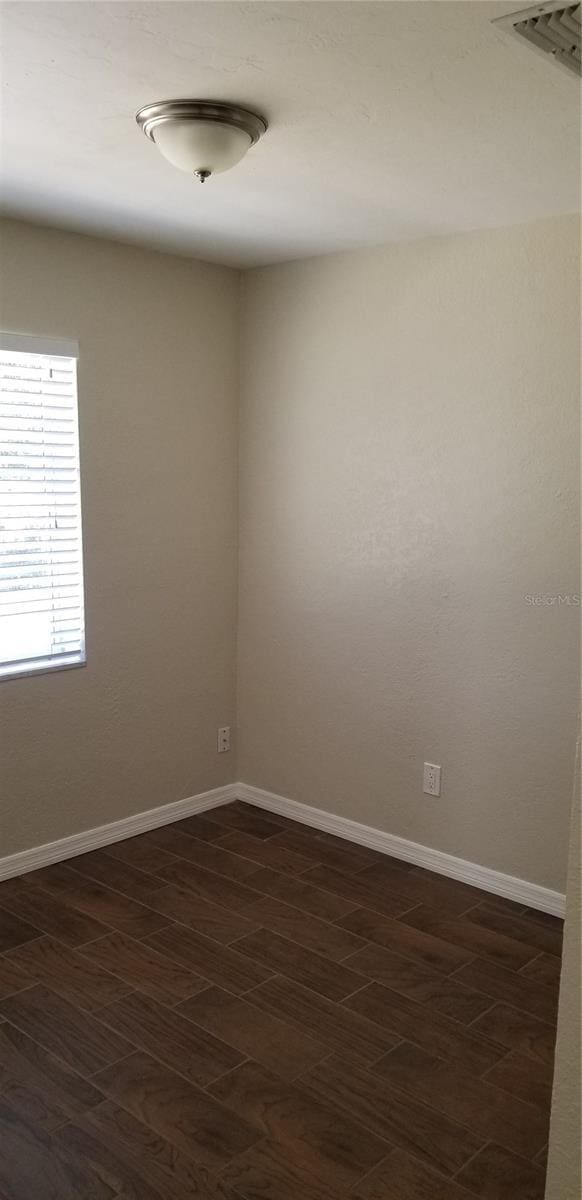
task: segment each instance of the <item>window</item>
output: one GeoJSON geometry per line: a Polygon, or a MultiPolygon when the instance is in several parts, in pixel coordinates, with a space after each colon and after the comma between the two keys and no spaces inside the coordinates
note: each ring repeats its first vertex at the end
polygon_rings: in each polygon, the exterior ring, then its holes
{"type": "Polygon", "coordinates": [[[77,347],[76,343],[11,334],[0,334],[0,678],[82,664],[85,660],[82,546],[76,380],[77,347]]]}

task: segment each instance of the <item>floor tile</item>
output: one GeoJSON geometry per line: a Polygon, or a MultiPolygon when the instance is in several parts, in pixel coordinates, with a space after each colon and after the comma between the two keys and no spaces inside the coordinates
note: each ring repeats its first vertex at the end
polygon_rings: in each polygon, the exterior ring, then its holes
{"type": "Polygon", "coordinates": [[[280,835],[267,839],[260,839],[239,831],[230,831],[221,840],[219,845],[226,850],[245,857],[253,861],[259,866],[265,866],[285,872],[290,875],[300,874],[312,865],[309,859],[288,848],[282,840],[287,835],[280,835]]]}
{"type": "Polygon", "coordinates": [[[471,1074],[462,1067],[438,1058],[414,1045],[403,1043],[382,1059],[372,1070],[393,1086],[403,1090],[437,1110],[467,1126],[485,1141],[493,1141],[532,1160],[546,1143],[548,1136],[549,1112],[543,1113],[531,1104],[524,1102],[494,1086],[490,1073],[487,1082],[471,1074]]]}
{"type": "Polygon", "coordinates": [[[458,1182],[469,1189],[473,1193],[484,1200],[543,1200],[545,1187],[543,1169],[495,1145],[489,1145],[468,1164],[458,1175],[458,1182]]]}
{"type": "Polygon", "coordinates": [[[314,1175],[303,1165],[297,1162],[291,1154],[286,1155],[282,1147],[264,1138],[260,1143],[235,1159],[220,1175],[224,1183],[236,1189],[236,1196],[244,1200],[338,1200],[338,1192],[335,1186],[314,1175]]]}
{"type": "Polygon", "coordinates": [[[275,839],[275,844],[308,860],[310,864],[321,864],[348,875],[359,872],[369,865],[368,858],[362,854],[359,847],[352,846],[349,842],[331,839],[325,840],[322,836],[314,837],[312,832],[306,826],[293,831],[287,830],[275,839]]]}
{"type": "Polygon", "coordinates": [[[469,1023],[491,1006],[489,998],[474,990],[467,988],[462,984],[431,969],[423,963],[405,958],[377,945],[369,945],[345,960],[344,965],[352,968],[368,978],[382,983],[401,994],[464,1024],[469,1023]]]}
{"type": "Polygon", "coordinates": [[[0,954],[22,945],[41,936],[41,930],[18,917],[9,911],[0,908],[0,954]]]}
{"type": "Polygon", "coordinates": [[[561,955],[562,939],[562,929],[547,928],[534,922],[515,916],[509,916],[499,912],[493,907],[488,904],[482,904],[466,913],[463,919],[485,928],[502,934],[546,954],[557,956],[561,955]]]}
{"type": "Polygon", "coordinates": [[[213,842],[218,840],[223,836],[225,831],[223,825],[213,821],[212,818],[214,810],[210,810],[207,814],[196,814],[173,823],[172,827],[179,831],[188,833],[200,840],[208,842],[213,842]]]}
{"type": "Polygon", "coordinates": [[[28,977],[11,957],[8,955],[0,955],[0,999],[13,994],[31,985],[28,977]]]}
{"type": "Polygon", "coordinates": [[[212,822],[234,830],[238,830],[259,838],[270,838],[281,832],[275,815],[267,814],[251,806],[236,801],[231,804],[218,807],[212,810],[207,816],[212,822]]]}
{"type": "MultiPolygon", "coordinates": [[[[245,855],[243,851],[226,845],[231,837],[245,839],[250,835],[240,834],[220,829],[221,836],[219,840],[211,842],[199,840],[192,834],[183,836],[188,838],[188,845],[183,847],[183,852],[180,856],[206,869],[239,882],[250,880],[261,868],[260,860],[245,855]]],[[[264,839],[250,839],[252,847],[265,845],[264,839]]]]}
{"type": "MultiPolygon", "coordinates": [[[[104,934],[109,931],[108,926],[91,915],[71,908],[65,901],[65,896],[69,896],[69,890],[58,899],[39,888],[30,886],[18,899],[17,916],[35,925],[34,936],[40,936],[38,931],[51,935],[61,942],[75,947],[104,934]]],[[[17,939],[12,945],[19,944],[17,939]]],[[[31,940],[27,937],[21,940],[31,940]]]]}
{"type": "Polygon", "coordinates": [[[449,1174],[454,1174],[485,1144],[486,1139],[446,1116],[387,1084],[384,1080],[352,1064],[347,1064],[338,1057],[326,1060],[304,1076],[302,1081],[315,1096],[331,1103],[350,1115],[353,1120],[385,1139],[389,1146],[397,1146],[419,1157],[426,1163],[449,1174]]]}
{"type": "Polygon", "coordinates": [[[116,1172],[118,1181],[123,1183],[122,1200],[148,1200],[153,1189],[157,1200],[234,1200],[233,1196],[214,1180],[206,1169],[196,1165],[190,1157],[160,1136],[152,1129],[112,1102],[104,1101],[98,1108],[75,1120],[74,1125],[63,1131],[62,1141],[70,1137],[80,1153],[101,1170],[116,1172]]]}
{"type": "Polygon", "coordinates": [[[255,1126],[260,1133],[274,1143],[281,1145],[293,1160],[340,1191],[352,1185],[385,1156],[387,1149],[385,1142],[352,1119],[346,1112],[314,1097],[306,1088],[284,1082],[259,1064],[250,1062],[244,1064],[207,1089],[232,1111],[255,1126]]]}
{"type": "Polygon", "coordinates": [[[561,970],[561,958],[551,954],[542,953],[536,958],[519,970],[522,976],[552,990],[556,996],[559,990],[561,970]]]}
{"type": "Polygon", "coordinates": [[[158,867],[158,872],[163,872],[164,868],[175,866],[178,859],[189,862],[232,880],[240,882],[255,874],[261,868],[257,862],[230,853],[219,844],[229,831],[219,826],[215,826],[217,836],[214,841],[200,840],[193,834],[175,825],[170,825],[149,834],[153,847],[170,854],[171,861],[158,867]]]}
{"type": "Polygon", "coordinates": [[[157,887],[163,886],[163,882],[126,862],[122,863],[104,850],[98,850],[76,857],[70,865],[84,878],[95,881],[132,898],[147,903],[148,898],[157,887]]]}
{"type": "Polygon", "coordinates": [[[548,1064],[553,1064],[555,1041],[555,1028],[549,1024],[541,1021],[528,1014],[504,1004],[498,1004],[473,1023],[471,1028],[479,1034],[510,1049],[528,1053],[548,1064]]]}
{"type": "Polygon", "coordinates": [[[330,1052],[342,1053],[364,1063],[373,1062],[395,1046],[401,1039],[373,1022],[291,980],[281,976],[267,981],[248,994],[247,999],[261,1010],[291,1023],[328,1047],[330,1052]]]}
{"type": "Polygon", "coordinates": [[[178,1011],[186,1017],[254,1060],[284,1078],[293,1079],[329,1054],[328,1045],[251,1003],[252,992],[246,1000],[213,986],[180,1005],[178,1011]]]}
{"type": "Polygon", "coordinates": [[[171,1069],[178,1072],[196,1084],[205,1085],[238,1065],[244,1056],[233,1048],[195,1025],[177,1012],[141,994],[135,993],[103,1010],[100,1015],[102,1023],[126,1040],[133,1046],[153,1055],[171,1069]]]}
{"type": "Polygon", "coordinates": [[[422,905],[402,917],[403,923],[463,947],[473,953],[490,959],[497,964],[515,971],[519,969],[537,955],[536,949],[503,934],[476,924],[465,918],[451,917],[431,906],[422,905]]]}
{"type": "Polygon", "coordinates": [[[92,940],[113,928],[137,937],[145,936],[164,927],[167,923],[167,919],[143,904],[96,882],[88,881],[80,886],[68,890],[63,896],[63,901],[72,915],[84,914],[87,921],[91,920],[98,931],[93,933],[91,938],[84,938],[84,941],[92,940]]]}
{"type": "Polygon", "coordinates": [[[372,1171],[352,1191],[353,1200],[471,1200],[472,1195],[450,1179],[436,1172],[425,1164],[401,1150],[394,1149],[380,1166],[372,1171]]]}
{"type": "Polygon", "coordinates": [[[229,1160],[260,1140],[260,1136],[253,1126],[227,1109],[207,1093],[141,1051],[96,1076],[95,1083],[115,1102],[198,1163],[215,1170],[227,1164],[229,1160]]]}
{"type": "Polygon", "coordinates": [[[255,960],[274,973],[282,974],[333,1000],[339,1000],[349,995],[366,983],[365,978],[339,963],[333,962],[267,929],[260,930],[241,939],[236,946],[237,950],[255,960]]]}
{"type": "Polygon", "coordinates": [[[371,983],[368,987],[345,1000],[346,1007],[377,1023],[396,1035],[444,1058],[462,1063],[477,1074],[489,1068],[503,1056],[502,1048],[480,1035],[474,1024],[468,1029],[446,1017],[399,995],[380,984],[371,983]]]}
{"type": "Polygon", "coordinates": [[[522,969],[516,973],[485,960],[476,959],[456,972],[454,978],[468,986],[482,992],[491,998],[492,1002],[496,1000],[503,1001],[551,1023],[555,1022],[557,1014],[557,997],[554,990],[526,977],[522,969]]]}
{"type": "Polygon", "coordinates": [[[447,974],[470,962],[474,956],[469,950],[414,928],[401,921],[395,920],[365,908],[361,908],[353,911],[336,922],[366,940],[377,944],[413,960],[422,962],[433,969],[447,974]]]}
{"type": "Polygon", "coordinates": [[[10,1023],[5,1021],[0,1027],[0,1090],[5,1093],[9,1087],[21,1086],[29,1096],[37,1096],[54,1118],[54,1124],[60,1124],[68,1118],[83,1113],[99,1104],[103,1097],[91,1083],[80,1076],[62,1060],[10,1023]]]}
{"type": "Polygon", "coordinates": [[[173,855],[160,847],[151,844],[147,839],[147,835],[141,835],[136,837],[108,845],[105,850],[109,856],[126,863],[140,870],[150,874],[154,874],[163,867],[171,864],[174,859],[173,855]]]}
{"type": "Polygon", "coordinates": [[[546,1112],[550,1112],[553,1074],[553,1064],[549,1064],[517,1051],[512,1051],[491,1068],[483,1077],[489,1082],[528,1103],[535,1104],[546,1112]]]}
{"type": "Polygon", "coordinates": [[[168,884],[151,895],[150,906],[172,921],[188,926],[201,934],[226,945],[256,930],[258,924],[246,916],[201,897],[187,887],[168,884]]]}
{"type": "Polygon", "coordinates": [[[161,870],[158,877],[168,883],[187,888],[202,900],[206,900],[226,908],[232,908],[237,914],[244,905],[251,903],[257,896],[248,887],[234,880],[207,870],[193,862],[177,859],[175,863],[161,870]]]}
{"type": "Polygon", "coordinates": [[[407,897],[410,904],[425,904],[443,911],[451,916],[458,915],[475,906],[486,898],[486,894],[472,886],[415,866],[408,870],[404,879],[402,865],[390,859],[369,868],[361,874],[362,881],[366,881],[372,886],[383,886],[393,890],[398,882],[400,894],[407,897]]]}
{"type": "Polygon", "coordinates": [[[0,1098],[0,1140],[3,1148],[0,1157],[0,1189],[5,1190],[10,1200],[31,1200],[32,1196],[43,1200],[58,1200],[65,1197],[69,1200],[115,1200],[115,1193],[111,1187],[88,1169],[82,1161],[72,1154],[63,1152],[55,1139],[37,1127],[26,1124],[20,1115],[16,1114],[4,1100],[0,1098]]]}
{"type": "Polygon", "coordinates": [[[190,930],[174,924],[164,931],[146,939],[147,944],[174,959],[203,978],[236,994],[242,994],[270,977],[274,972],[263,967],[257,962],[233,949],[221,945],[190,930]]]}
{"type": "Polygon", "coordinates": [[[252,885],[256,892],[263,893],[287,903],[309,914],[332,923],[352,911],[356,906],[353,901],[344,899],[331,892],[320,889],[299,877],[291,877],[264,867],[253,879],[252,885]]]}
{"type": "Polygon", "coordinates": [[[330,891],[355,904],[383,913],[388,916],[398,916],[410,909],[411,903],[409,899],[397,894],[393,894],[381,887],[367,882],[362,875],[345,875],[331,867],[323,866],[315,866],[302,875],[302,880],[324,890],[330,891]]]}
{"type": "Polygon", "coordinates": [[[363,948],[365,944],[361,939],[339,926],[325,922],[273,897],[262,897],[245,909],[245,914],[258,927],[262,927],[286,937],[304,947],[333,960],[339,962],[363,948]]]}
{"type": "Polygon", "coordinates": [[[28,977],[29,984],[42,983],[78,1007],[91,1011],[116,1000],[127,994],[132,989],[100,967],[87,961],[79,952],[50,937],[44,937],[10,952],[10,956],[28,977]]]}
{"type": "Polygon", "coordinates": [[[136,990],[164,1004],[173,1005],[195,994],[208,986],[207,981],[146,944],[116,931],[83,947],[80,952],[85,960],[109,972],[125,982],[130,990],[136,990]]]}
{"type": "Polygon", "coordinates": [[[44,987],[37,986],[0,1002],[0,1010],[6,1019],[18,1029],[40,1043],[44,1048],[56,1054],[81,1074],[90,1075],[132,1051],[132,1046],[90,1015],[80,1010],[44,987]]]}

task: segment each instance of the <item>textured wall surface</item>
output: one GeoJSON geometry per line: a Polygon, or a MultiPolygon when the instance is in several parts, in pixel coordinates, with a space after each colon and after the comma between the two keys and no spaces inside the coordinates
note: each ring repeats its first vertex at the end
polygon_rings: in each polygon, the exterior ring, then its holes
{"type": "Polygon", "coordinates": [[[527,595],[550,599],[578,592],[578,456],[579,328],[577,222],[562,219],[247,272],[243,291],[239,636],[239,779],[543,885],[563,890],[577,711],[579,611],[574,604],[526,602],[527,595]],[[439,800],[422,796],[422,761],[443,764],[443,792],[439,800]]]}
{"type": "Polygon", "coordinates": [[[580,759],[578,756],[576,786],[571,831],[567,892],[567,913],[565,927],[555,1072],[550,1135],[546,1200],[579,1200],[582,1193],[581,1097],[582,1083],[582,1020],[580,987],[582,978],[581,950],[582,946],[582,878],[581,863],[582,847],[580,777],[580,759]]]}
{"type": "Polygon", "coordinates": [[[79,395],[88,662],[86,668],[0,682],[0,729],[1,853],[15,852],[219,785],[233,776],[232,755],[216,756],[216,728],[234,721],[234,658],[236,602],[236,425],[238,281],[233,271],[9,222],[2,227],[1,327],[11,330],[79,339],[79,395]]]}

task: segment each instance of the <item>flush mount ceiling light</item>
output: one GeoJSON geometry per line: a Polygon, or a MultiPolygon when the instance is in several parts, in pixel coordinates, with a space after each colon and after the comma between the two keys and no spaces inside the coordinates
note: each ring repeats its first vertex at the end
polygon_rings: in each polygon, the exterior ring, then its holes
{"type": "Polygon", "coordinates": [[[267,122],[257,114],[235,105],[203,100],[178,99],[153,103],[141,108],[136,115],[137,122],[143,131],[158,147],[163,156],[176,167],[193,175],[202,183],[212,175],[226,171],[238,163],[249,149],[267,129],[267,122]]]}

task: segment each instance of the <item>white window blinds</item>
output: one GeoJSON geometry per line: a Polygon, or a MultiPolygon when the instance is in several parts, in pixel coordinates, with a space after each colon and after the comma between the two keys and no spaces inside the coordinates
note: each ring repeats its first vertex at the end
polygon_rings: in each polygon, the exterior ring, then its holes
{"type": "Polygon", "coordinates": [[[78,664],[85,661],[81,511],[80,498],[76,374],[77,347],[75,343],[0,333],[0,677],[78,664]]]}

